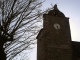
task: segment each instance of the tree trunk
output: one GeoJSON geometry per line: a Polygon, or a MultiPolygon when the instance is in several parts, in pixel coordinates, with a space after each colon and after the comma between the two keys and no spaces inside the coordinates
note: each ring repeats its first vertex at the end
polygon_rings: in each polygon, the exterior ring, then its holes
{"type": "Polygon", "coordinates": [[[6,55],[4,51],[3,44],[2,46],[0,41],[0,60],[6,60],[6,55]]]}
{"type": "Polygon", "coordinates": [[[5,40],[5,38],[1,36],[0,39],[0,60],[6,60],[6,54],[5,54],[3,46],[4,44],[7,40],[6,38],[5,40]]]}

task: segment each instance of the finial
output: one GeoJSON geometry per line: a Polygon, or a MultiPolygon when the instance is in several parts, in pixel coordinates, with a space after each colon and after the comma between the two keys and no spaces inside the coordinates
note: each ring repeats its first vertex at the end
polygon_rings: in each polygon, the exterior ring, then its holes
{"type": "Polygon", "coordinates": [[[57,9],[57,4],[55,4],[53,8],[55,9],[53,10],[57,10],[58,8],[57,9]]]}

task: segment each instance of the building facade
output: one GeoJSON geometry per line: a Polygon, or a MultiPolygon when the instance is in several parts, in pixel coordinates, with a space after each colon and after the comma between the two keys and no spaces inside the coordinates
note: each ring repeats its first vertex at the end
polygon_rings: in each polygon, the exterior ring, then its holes
{"type": "MultiPolygon", "coordinates": [[[[44,14],[43,17],[43,29],[41,29],[37,37],[38,41],[37,42],[37,60],[77,60],[77,58],[74,58],[75,53],[74,55],[73,52],[74,47],[72,47],[71,34],[70,32],[69,19],[68,17],[64,17],[66,16],[60,11],[59,10],[57,7],[56,3],[54,6],[54,9],[49,12],[48,14],[44,14]]],[[[75,45],[75,44],[76,43],[72,44],[75,45]]]]}

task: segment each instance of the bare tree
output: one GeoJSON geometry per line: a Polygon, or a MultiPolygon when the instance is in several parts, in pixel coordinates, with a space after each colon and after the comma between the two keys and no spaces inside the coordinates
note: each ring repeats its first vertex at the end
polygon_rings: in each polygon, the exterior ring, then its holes
{"type": "Polygon", "coordinates": [[[40,17],[42,13],[40,11],[40,7],[42,3],[41,1],[37,0],[2,0],[0,3],[1,3],[0,6],[0,59],[5,60],[6,60],[6,56],[8,60],[11,60],[21,52],[27,49],[31,49],[30,46],[36,42],[33,40],[36,40],[35,38],[33,39],[33,38],[38,31],[37,32],[38,28],[40,27],[37,27],[37,22],[40,22],[39,16],[40,17]],[[37,29],[35,29],[36,27],[37,29]]]}

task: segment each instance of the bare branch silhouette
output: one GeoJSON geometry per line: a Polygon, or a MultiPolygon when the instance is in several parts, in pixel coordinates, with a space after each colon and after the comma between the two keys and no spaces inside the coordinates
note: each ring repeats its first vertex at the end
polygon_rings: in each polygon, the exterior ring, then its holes
{"type": "Polygon", "coordinates": [[[7,58],[7,59],[11,60],[20,53],[26,49],[30,49],[30,45],[35,44],[35,38],[32,38],[37,34],[39,29],[41,28],[39,27],[38,27],[36,23],[39,22],[40,22],[41,19],[39,18],[42,14],[40,9],[41,5],[43,2],[42,2],[38,0],[4,0],[0,1],[0,40],[1,38],[0,43],[0,52],[2,52],[0,55],[0,56],[2,60],[6,60],[6,56],[7,58]],[[4,45],[4,49],[3,47],[4,45]],[[5,54],[4,52],[5,50],[5,54]]]}

